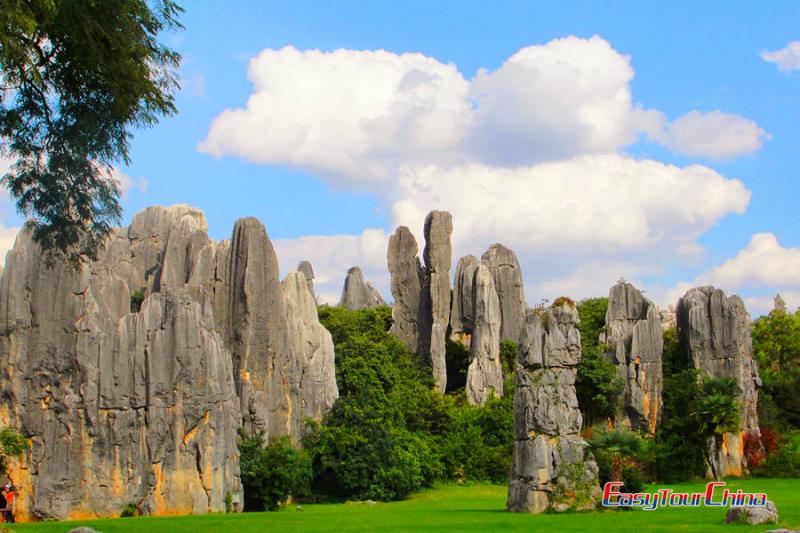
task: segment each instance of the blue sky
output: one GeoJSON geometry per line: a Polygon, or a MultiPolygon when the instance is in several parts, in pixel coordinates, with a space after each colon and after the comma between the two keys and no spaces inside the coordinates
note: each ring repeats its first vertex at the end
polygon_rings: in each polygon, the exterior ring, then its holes
{"type": "MultiPolygon", "coordinates": [[[[120,168],[133,185],[125,195],[126,221],[145,205],[187,203],[205,211],[212,238],[228,238],[235,218],[254,215],[265,224],[286,272],[301,259],[310,259],[318,273],[319,292],[334,300],[348,266],[359,264],[388,298],[384,241],[397,224],[407,224],[419,236],[425,212],[432,207],[454,212],[456,255],[481,254],[492,241],[508,243],[521,256],[529,304],[564,293],[577,298],[604,294],[621,275],[638,283],[658,304],[669,304],[692,283],[713,283],[743,295],[755,314],[767,310],[774,292],[782,291],[791,305],[800,305],[799,171],[800,75],[800,31],[800,3],[676,2],[657,5],[645,2],[284,2],[185,2],[184,29],[164,39],[184,56],[177,115],[134,137],[131,166],[120,168]],[[767,61],[761,53],[782,51],[767,61]]],[[[16,227],[20,219],[5,208],[2,225],[16,227]]]]}

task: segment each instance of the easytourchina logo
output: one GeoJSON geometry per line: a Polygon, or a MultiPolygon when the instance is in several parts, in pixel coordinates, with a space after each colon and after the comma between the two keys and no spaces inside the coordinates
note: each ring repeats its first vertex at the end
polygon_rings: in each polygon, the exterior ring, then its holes
{"type": "Polygon", "coordinates": [[[708,482],[703,493],[676,492],[672,489],[664,488],[648,493],[627,493],[620,490],[623,486],[623,482],[608,482],[604,485],[602,505],[606,507],[620,507],[641,508],[645,510],[654,510],[660,507],[695,507],[704,506],[708,507],[741,506],[745,505],[754,506],[766,506],[768,498],[766,493],[750,493],[744,492],[740,489],[735,492],[725,488],[726,482],[708,482]]]}

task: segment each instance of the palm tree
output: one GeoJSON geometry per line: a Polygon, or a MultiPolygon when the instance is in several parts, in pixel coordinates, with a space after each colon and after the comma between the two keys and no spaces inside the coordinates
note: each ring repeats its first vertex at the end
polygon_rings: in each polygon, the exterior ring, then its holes
{"type": "Polygon", "coordinates": [[[738,398],[740,390],[734,378],[711,378],[705,377],[702,383],[700,394],[693,413],[698,421],[701,433],[707,437],[717,437],[727,433],[734,433],[740,431],[741,419],[741,406],[738,398]]]}
{"type": "Polygon", "coordinates": [[[621,481],[623,466],[632,462],[643,447],[641,438],[634,432],[622,430],[616,430],[604,431],[600,430],[588,442],[589,448],[597,454],[606,456],[610,459],[611,467],[611,481],[621,481]]]}

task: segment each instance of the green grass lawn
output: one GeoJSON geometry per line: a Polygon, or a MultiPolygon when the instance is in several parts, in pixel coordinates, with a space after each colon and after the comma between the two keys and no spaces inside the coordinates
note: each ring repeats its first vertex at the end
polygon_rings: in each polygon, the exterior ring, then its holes
{"type": "MultiPolygon", "coordinates": [[[[369,504],[359,503],[303,505],[303,511],[297,511],[294,506],[275,513],[220,514],[199,516],[130,518],[87,521],[20,524],[12,527],[12,531],[29,532],[65,532],[80,525],[87,525],[106,533],[137,531],[175,533],[202,531],[231,531],[237,533],[272,531],[498,531],[514,530],[525,531],[545,530],[560,531],[693,531],[698,532],[721,531],[764,531],[778,526],[732,526],[724,524],[725,508],[660,509],[653,511],[604,511],[587,513],[531,515],[505,512],[506,486],[480,484],[463,486],[446,485],[419,493],[402,502],[369,504]]],[[[781,517],[781,526],[800,529],[800,480],[774,479],[753,479],[749,480],[730,480],[727,487],[755,492],[766,492],[776,504],[781,517]]],[[[703,490],[704,482],[670,486],[676,490],[694,492],[703,490]]]]}

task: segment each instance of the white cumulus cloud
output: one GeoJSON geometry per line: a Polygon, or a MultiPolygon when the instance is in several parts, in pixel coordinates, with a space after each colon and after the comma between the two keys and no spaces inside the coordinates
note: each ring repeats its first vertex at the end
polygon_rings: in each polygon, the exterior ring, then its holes
{"type": "Polygon", "coordinates": [[[234,155],[255,163],[288,165],[309,169],[338,185],[389,180],[404,165],[430,163],[445,165],[480,163],[495,166],[517,166],[572,157],[580,154],[614,153],[638,141],[643,133],[683,153],[689,153],[687,146],[699,137],[705,148],[689,155],[724,159],[757,150],[765,134],[754,122],[724,113],[690,114],[668,126],[662,113],[634,103],[630,83],[634,75],[630,57],[620,53],[598,35],[586,40],[572,36],[520,49],[495,70],[480,69],[474,79],[468,81],[456,67],[419,53],[398,54],[382,50],[364,51],[341,49],[329,52],[285,47],[279,50],[267,49],[249,61],[248,75],[254,90],[244,107],[225,110],[214,119],[199,149],[215,156],[234,155]],[[710,142],[707,133],[720,140],[710,142]]]}
{"type": "Polygon", "coordinates": [[[396,223],[415,228],[431,209],[449,210],[454,216],[454,246],[458,249],[484,248],[499,238],[508,246],[537,252],[563,250],[560,255],[581,254],[646,253],[656,248],[664,256],[678,256],[714,223],[727,214],[744,212],[751,195],[740,181],[727,179],[707,167],[696,165],[683,168],[648,160],[636,160],[617,155],[579,156],[569,160],[510,169],[476,164],[462,167],[443,167],[429,166],[406,170],[399,180],[392,209],[396,223]]]}
{"type": "Polygon", "coordinates": [[[652,138],[672,151],[683,155],[714,160],[728,160],[739,156],[753,153],[761,149],[763,141],[769,139],[769,134],[753,121],[734,114],[718,111],[704,112],[692,111],[665,125],[663,129],[651,134],[652,138]]]}
{"type": "Polygon", "coordinates": [[[492,72],[481,69],[471,84],[470,95],[474,103],[474,123],[466,148],[480,160],[491,164],[514,165],[568,157],[578,154],[614,152],[636,141],[640,133],[657,128],[663,118],[658,112],[645,110],[633,104],[629,83],[635,75],[629,57],[614,50],[606,40],[596,36],[589,39],[569,37],[552,41],[546,44],[526,47],[513,54],[500,68],[492,72]]]}
{"type": "Polygon", "coordinates": [[[381,50],[373,51],[337,50],[329,53],[317,50],[299,51],[291,46],[278,50],[266,49],[249,62],[248,76],[255,86],[245,108],[227,110],[215,118],[199,149],[214,155],[233,154],[253,162],[285,164],[307,168],[335,175],[346,180],[384,179],[399,165],[421,158],[440,157],[457,145],[469,119],[468,85],[454,65],[447,65],[418,53],[395,54],[381,50]]]}
{"type": "Polygon", "coordinates": [[[760,54],[765,61],[776,64],[781,72],[789,73],[795,70],[800,70],[800,41],[792,41],[786,45],[783,49],[771,52],[765,51],[760,54]]]}
{"type": "Polygon", "coordinates": [[[775,235],[770,233],[759,233],[752,236],[750,243],[733,258],[715,267],[697,279],[702,283],[709,283],[729,288],[752,287],[764,287],[776,289],[791,288],[800,289],[800,248],[789,248],[781,246],[775,235]]]}

